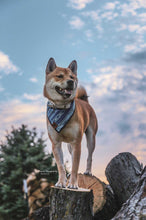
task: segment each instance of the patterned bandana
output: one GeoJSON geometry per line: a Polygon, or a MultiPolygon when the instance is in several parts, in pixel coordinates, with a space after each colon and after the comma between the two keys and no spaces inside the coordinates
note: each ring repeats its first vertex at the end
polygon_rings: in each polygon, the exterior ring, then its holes
{"type": "Polygon", "coordinates": [[[62,130],[71,118],[74,113],[75,109],[75,101],[72,102],[69,108],[65,109],[61,109],[52,107],[51,108],[50,103],[48,100],[47,109],[47,116],[50,123],[53,127],[58,133],[62,130]]]}

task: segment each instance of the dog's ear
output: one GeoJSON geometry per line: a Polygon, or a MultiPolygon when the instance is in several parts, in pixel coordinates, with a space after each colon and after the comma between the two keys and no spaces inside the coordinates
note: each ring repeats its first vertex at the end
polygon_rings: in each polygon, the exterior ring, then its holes
{"type": "Polygon", "coordinates": [[[77,75],[77,64],[76,60],[73,60],[68,67],[70,69],[71,69],[72,72],[76,75],[77,75]]]}
{"type": "Polygon", "coordinates": [[[57,66],[56,65],[54,58],[50,58],[47,65],[46,70],[46,74],[50,74],[49,73],[54,71],[57,66]]]}

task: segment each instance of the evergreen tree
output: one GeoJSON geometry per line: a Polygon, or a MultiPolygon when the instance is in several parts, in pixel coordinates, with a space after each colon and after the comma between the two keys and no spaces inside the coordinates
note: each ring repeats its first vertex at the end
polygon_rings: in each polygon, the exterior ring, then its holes
{"type": "MultiPolygon", "coordinates": [[[[32,131],[28,130],[27,126],[23,125],[20,128],[16,129],[13,126],[11,133],[6,135],[6,140],[4,144],[3,141],[0,145],[0,219],[10,220],[14,220],[21,219],[27,216],[28,213],[26,200],[24,199],[23,184],[23,179],[26,179],[27,175],[31,173],[35,169],[43,171],[57,171],[56,163],[54,166],[53,163],[53,158],[52,154],[46,155],[44,151],[46,145],[42,135],[38,139],[36,128],[33,128],[32,131]]],[[[48,178],[53,182],[57,182],[57,176],[56,174],[48,178]]]]}

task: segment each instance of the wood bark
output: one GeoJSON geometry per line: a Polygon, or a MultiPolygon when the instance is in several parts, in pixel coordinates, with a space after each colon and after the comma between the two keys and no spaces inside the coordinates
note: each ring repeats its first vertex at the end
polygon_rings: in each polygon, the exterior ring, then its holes
{"type": "Polygon", "coordinates": [[[137,186],[132,194],[128,200],[123,205],[119,212],[116,215],[112,220],[132,220],[146,220],[146,166],[143,171],[139,182],[137,186]]]}
{"type": "Polygon", "coordinates": [[[52,187],[50,193],[49,204],[50,202],[50,220],[55,220],[53,219],[60,220],[64,220],[88,220],[92,219],[93,211],[93,207],[92,209],[93,203],[93,194],[91,190],[83,189],[79,189],[75,190],[75,189],[60,188],[52,187]]]}
{"type": "Polygon", "coordinates": [[[44,206],[46,207],[43,207],[39,209],[34,211],[28,219],[24,219],[27,220],[50,220],[49,211],[49,206],[44,206]]]}
{"type": "Polygon", "coordinates": [[[138,160],[131,153],[125,152],[126,153],[121,153],[112,159],[108,165],[107,166],[105,173],[108,181],[113,190],[118,203],[119,209],[125,201],[128,199],[133,192],[136,185],[140,179],[140,175],[142,171],[142,167],[138,160]]]}

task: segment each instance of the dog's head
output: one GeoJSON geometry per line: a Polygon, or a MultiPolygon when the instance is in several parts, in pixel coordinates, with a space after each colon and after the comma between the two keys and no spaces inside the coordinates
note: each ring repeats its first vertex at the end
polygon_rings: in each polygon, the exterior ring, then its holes
{"type": "Polygon", "coordinates": [[[77,77],[77,63],[75,60],[71,62],[67,69],[65,68],[57,67],[54,59],[52,58],[50,58],[47,65],[46,70],[46,81],[44,87],[44,96],[53,101],[62,101],[67,100],[65,101],[70,101],[74,99],[76,95],[77,83],[78,82],[77,77]]]}

